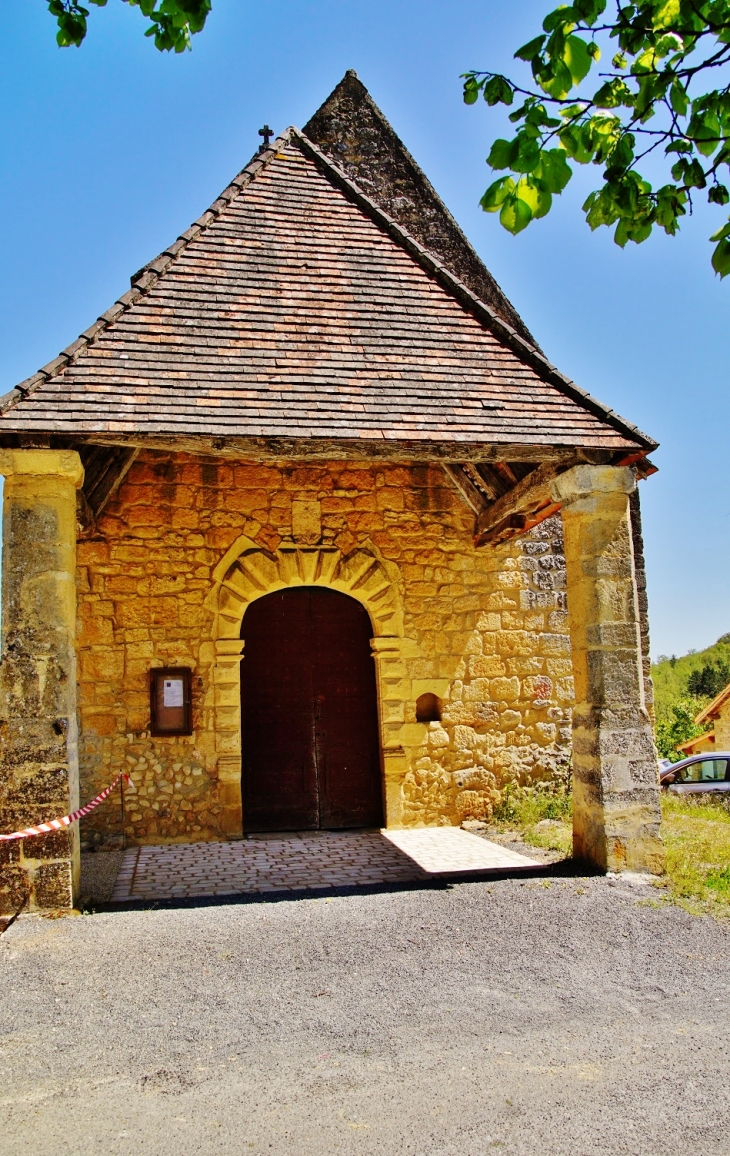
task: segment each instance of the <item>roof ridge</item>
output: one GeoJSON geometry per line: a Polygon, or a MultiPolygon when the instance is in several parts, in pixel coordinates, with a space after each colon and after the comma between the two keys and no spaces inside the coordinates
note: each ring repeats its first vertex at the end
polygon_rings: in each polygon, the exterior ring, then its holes
{"type": "Polygon", "coordinates": [[[258,151],[248,163],[229,183],[208,209],[199,217],[170,245],[133,275],[131,288],[124,294],[73,342],[48,363],[0,397],[0,416],[12,408],[16,402],[26,398],[53,376],[71,364],[135,303],[145,296],[193,240],[202,233],[276,155],[280,148],[289,143],[293,129],[291,125],[268,146],[258,151]]]}
{"type": "Polygon", "coordinates": [[[428,177],[355,71],[349,69],[333,91],[303,127],[304,134],[341,168],[368,196],[422,244],[426,250],[436,255],[480,299],[486,303],[527,341],[539,349],[539,344],[428,177]]]}
{"type": "Polygon", "coordinates": [[[510,325],[466,286],[441,260],[428,250],[399,223],[363,192],[360,188],[342,169],[299,129],[292,127],[289,131],[289,139],[295,141],[330,173],[338,184],[392,236],[414,257],[425,271],[436,278],[446,290],[502,339],[546,381],[593,413],[625,433],[629,431],[632,437],[640,439],[648,450],[656,449],[659,444],[633,424],[587,392],[558,370],[536,346],[532,346],[510,325]]]}

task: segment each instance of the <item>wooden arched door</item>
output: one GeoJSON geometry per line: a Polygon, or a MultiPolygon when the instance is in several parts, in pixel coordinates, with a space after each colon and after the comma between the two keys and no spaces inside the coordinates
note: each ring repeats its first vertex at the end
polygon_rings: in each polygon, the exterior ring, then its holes
{"type": "Polygon", "coordinates": [[[372,627],[366,610],[354,598],[322,587],[296,587],[263,596],[248,607],[242,623],[243,657],[241,666],[242,716],[242,784],[244,827],[247,832],[376,826],[383,824],[375,672],[370,646],[372,627]]]}

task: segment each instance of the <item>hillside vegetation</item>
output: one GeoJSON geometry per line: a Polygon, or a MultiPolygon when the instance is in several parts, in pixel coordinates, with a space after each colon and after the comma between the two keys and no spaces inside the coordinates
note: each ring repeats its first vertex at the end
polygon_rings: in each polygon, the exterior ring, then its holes
{"type": "Polygon", "coordinates": [[[658,710],[660,705],[666,707],[687,692],[687,685],[690,675],[694,672],[701,672],[704,667],[709,665],[718,666],[723,665],[730,668],[730,634],[723,634],[716,643],[704,650],[678,657],[660,656],[659,660],[652,665],[651,671],[655,690],[655,700],[658,710]]]}
{"type": "Polygon", "coordinates": [[[661,756],[676,759],[683,757],[683,753],[676,750],[676,744],[701,734],[704,728],[695,726],[692,721],[695,714],[711,701],[730,680],[730,634],[723,634],[712,647],[682,656],[661,656],[651,669],[655,693],[656,727],[657,746],[661,756]]]}

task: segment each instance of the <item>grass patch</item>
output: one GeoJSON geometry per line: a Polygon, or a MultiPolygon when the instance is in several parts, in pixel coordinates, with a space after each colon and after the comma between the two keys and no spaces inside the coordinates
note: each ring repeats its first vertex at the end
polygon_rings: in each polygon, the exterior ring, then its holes
{"type": "MultiPolygon", "coordinates": [[[[660,885],[666,897],[691,913],[730,917],[730,801],[726,798],[683,798],[662,792],[661,802],[663,819],[662,834],[667,856],[666,874],[660,885]]],[[[523,843],[557,852],[566,858],[572,856],[572,799],[569,792],[507,786],[490,822],[499,831],[517,831],[523,843]]]]}
{"type": "Polygon", "coordinates": [[[695,914],[708,913],[726,917],[730,916],[730,810],[724,799],[710,800],[694,798],[682,798],[669,794],[662,794],[663,827],[662,833],[667,855],[667,882],[671,897],[687,910],[695,914]]]}
{"type": "Polygon", "coordinates": [[[509,785],[504,790],[500,801],[492,816],[491,822],[499,831],[517,830],[526,844],[558,852],[568,859],[572,854],[572,798],[569,792],[563,790],[532,788],[525,788],[509,785]]]}
{"type": "MultiPolygon", "coordinates": [[[[666,850],[666,875],[660,884],[666,897],[691,913],[730,917],[730,800],[726,797],[681,797],[662,792],[662,835],[666,850]]],[[[572,796],[567,791],[507,786],[490,822],[499,831],[517,831],[524,843],[558,852],[566,858],[572,856],[572,796]]]]}

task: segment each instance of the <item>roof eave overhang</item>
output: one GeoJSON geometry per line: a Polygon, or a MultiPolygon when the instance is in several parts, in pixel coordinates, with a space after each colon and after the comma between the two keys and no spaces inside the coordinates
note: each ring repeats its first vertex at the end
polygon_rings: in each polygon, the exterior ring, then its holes
{"type": "Polygon", "coordinates": [[[551,462],[564,465],[580,463],[601,464],[619,464],[627,455],[626,447],[545,443],[532,443],[381,437],[324,437],[320,436],[282,437],[251,436],[244,433],[223,436],[160,431],[155,433],[127,431],[91,430],[81,431],[41,430],[36,425],[26,433],[16,430],[4,434],[0,426],[0,445],[49,445],[54,448],[93,445],[128,447],[168,453],[179,453],[264,461],[287,460],[355,460],[456,463],[505,461],[530,463],[551,462]]]}

